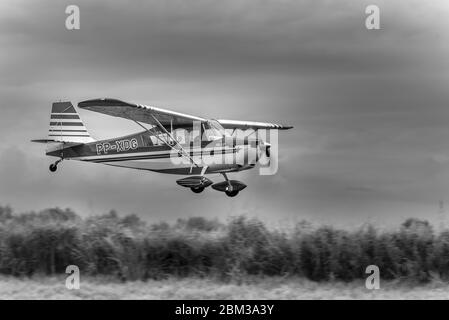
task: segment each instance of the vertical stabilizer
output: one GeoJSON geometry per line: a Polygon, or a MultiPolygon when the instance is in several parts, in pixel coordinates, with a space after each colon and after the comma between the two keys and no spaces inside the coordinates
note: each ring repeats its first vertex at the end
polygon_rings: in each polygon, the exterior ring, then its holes
{"type": "Polygon", "coordinates": [[[95,141],[89,134],[80,117],[80,116],[74,107],[71,102],[55,102],[52,106],[50,124],[48,139],[58,142],[89,143],[95,141]]]}

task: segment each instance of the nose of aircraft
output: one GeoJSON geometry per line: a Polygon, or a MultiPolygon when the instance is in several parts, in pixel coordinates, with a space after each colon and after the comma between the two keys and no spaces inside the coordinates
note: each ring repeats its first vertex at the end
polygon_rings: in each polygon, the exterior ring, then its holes
{"type": "Polygon", "coordinates": [[[257,160],[261,166],[268,167],[272,164],[273,161],[277,161],[277,155],[273,153],[275,150],[273,149],[271,144],[261,140],[258,145],[258,150],[257,155],[258,153],[258,158],[257,160]]]}

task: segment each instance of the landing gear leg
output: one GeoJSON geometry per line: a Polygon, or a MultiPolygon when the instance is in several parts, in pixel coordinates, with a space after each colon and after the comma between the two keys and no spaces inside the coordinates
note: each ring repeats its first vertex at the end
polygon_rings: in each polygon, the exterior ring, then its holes
{"type": "Polygon", "coordinates": [[[64,160],[62,159],[64,158],[62,158],[58,160],[54,163],[49,166],[49,170],[52,172],[55,172],[57,169],[57,165],[64,160]]]}
{"type": "Polygon", "coordinates": [[[235,197],[239,192],[238,190],[234,190],[232,185],[227,176],[226,173],[222,173],[228,185],[225,191],[225,194],[230,197],[235,197]]]}

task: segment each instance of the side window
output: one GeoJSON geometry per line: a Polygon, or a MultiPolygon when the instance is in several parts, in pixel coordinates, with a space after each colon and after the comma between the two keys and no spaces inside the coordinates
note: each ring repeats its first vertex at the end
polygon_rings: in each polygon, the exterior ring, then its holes
{"type": "Polygon", "coordinates": [[[189,133],[187,130],[183,129],[176,129],[178,130],[174,130],[173,135],[176,140],[181,144],[186,144],[189,140],[190,142],[189,133]]]}
{"type": "Polygon", "coordinates": [[[152,146],[153,144],[152,139],[151,141],[151,137],[149,133],[146,133],[142,135],[142,143],[144,147],[152,146]]]}

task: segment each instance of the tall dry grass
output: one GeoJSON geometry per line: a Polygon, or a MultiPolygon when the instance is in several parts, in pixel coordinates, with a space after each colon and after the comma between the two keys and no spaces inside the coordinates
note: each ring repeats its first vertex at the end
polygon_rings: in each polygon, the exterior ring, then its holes
{"type": "Polygon", "coordinates": [[[164,279],[170,277],[211,277],[225,281],[232,280],[240,282],[252,276],[297,276],[316,281],[336,280],[349,281],[366,278],[365,267],[371,264],[379,266],[382,278],[396,280],[406,279],[424,283],[434,278],[444,280],[449,279],[449,231],[436,233],[428,222],[410,218],[394,231],[380,231],[370,225],[353,231],[339,230],[329,226],[313,227],[306,223],[298,223],[291,231],[285,232],[267,229],[261,221],[240,216],[224,223],[199,217],[179,220],[175,223],[147,224],[136,215],[120,216],[113,211],[105,215],[82,218],[69,209],[63,210],[56,208],[34,213],[13,214],[9,207],[0,207],[0,274],[24,277],[39,274],[53,275],[64,273],[67,265],[76,264],[83,274],[92,276],[99,275],[116,277],[122,281],[133,280],[164,279]]]}

